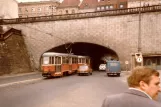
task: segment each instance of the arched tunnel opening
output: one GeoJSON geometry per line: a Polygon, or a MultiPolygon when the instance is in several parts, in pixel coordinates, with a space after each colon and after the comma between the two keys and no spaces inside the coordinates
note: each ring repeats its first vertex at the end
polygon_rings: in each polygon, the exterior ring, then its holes
{"type": "Polygon", "coordinates": [[[81,42],[77,42],[75,43],[68,43],[61,45],[57,47],[55,47],[47,51],[48,52],[53,52],[64,53],[68,53],[76,55],[89,56],[91,59],[91,65],[93,70],[98,70],[100,64],[105,63],[106,63],[107,60],[119,60],[117,53],[108,47],[105,47],[100,45],[89,43],[81,42]]]}

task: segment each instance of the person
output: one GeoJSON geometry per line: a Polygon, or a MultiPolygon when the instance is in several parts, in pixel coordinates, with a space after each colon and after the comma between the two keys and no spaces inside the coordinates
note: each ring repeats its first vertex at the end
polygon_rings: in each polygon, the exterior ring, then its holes
{"type": "Polygon", "coordinates": [[[131,73],[129,77],[128,76],[127,81],[129,88],[129,89],[123,93],[118,94],[109,96],[106,97],[103,102],[102,107],[161,107],[161,103],[157,101],[156,102],[159,93],[161,90],[160,83],[159,72],[151,68],[141,66],[137,66],[139,67],[134,68],[131,73]]]}

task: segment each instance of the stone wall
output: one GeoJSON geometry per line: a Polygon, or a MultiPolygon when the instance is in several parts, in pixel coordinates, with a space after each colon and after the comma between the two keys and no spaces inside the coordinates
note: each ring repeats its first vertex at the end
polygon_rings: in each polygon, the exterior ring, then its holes
{"type": "MultiPolygon", "coordinates": [[[[100,17],[66,20],[51,21],[43,22],[28,23],[18,24],[14,24],[6,25],[20,30],[22,30],[25,39],[25,43],[27,44],[28,51],[32,56],[32,57],[35,62],[35,65],[38,69],[39,65],[40,56],[46,51],[57,46],[70,42],[74,43],[75,42],[81,42],[92,43],[100,45],[109,48],[113,50],[118,54],[120,61],[124,64],[125,60],[131,62],[131,56],[132,54],[137,52],[138,50],[138,46],[139,24],[139,18],[138,14],[127,14],[129,15],[110,16],[100,17]]],[[[161,50],[159,46],[161,45],[161,26],[160,28],[161,23],[160,18],[161,20],[161,12],[149,12],[147,13],[142,13],[141,18],[141,45],[142,53],[145,54],[149,53],[153,54],[157,53],[161,53],[161,50]]]]}
{"type": "Polygon", "coordinates": [[[0,75],[13,73],[17,73],[32,72],[31,66],[30,63],[30,59],[27,51],[26,46],[24,43],[24,40],[22,36],[16,33],[16,34],[11,31],[9,34],[8,32],[9,36],[9,37],[4,40],[1,39],[0,44],[0,75]]]}

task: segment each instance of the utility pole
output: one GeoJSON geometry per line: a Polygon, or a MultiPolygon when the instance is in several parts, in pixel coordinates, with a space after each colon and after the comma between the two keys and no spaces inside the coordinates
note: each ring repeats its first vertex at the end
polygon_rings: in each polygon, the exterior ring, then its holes
{"type": "Polygon", "coordinates": [[[139,27],[138,31],[139,35],[138,33],[138,52],[141,52],[141,0],[139,2],[140,6],[139,11],[139,26],[138,29],[139,27]]]}

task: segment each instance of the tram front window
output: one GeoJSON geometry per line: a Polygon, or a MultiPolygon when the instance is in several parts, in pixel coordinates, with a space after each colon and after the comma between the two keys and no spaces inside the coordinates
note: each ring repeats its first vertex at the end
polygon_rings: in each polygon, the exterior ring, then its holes
{"type": "Polygon", "coordinates": [[[49,64],[49,57],[43,57],[43,64],[49,64]]]}

